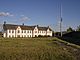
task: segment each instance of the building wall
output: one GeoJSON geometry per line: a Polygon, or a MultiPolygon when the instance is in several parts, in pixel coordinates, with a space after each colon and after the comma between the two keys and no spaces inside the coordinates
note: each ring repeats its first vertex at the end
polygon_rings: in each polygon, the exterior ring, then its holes
{"type": "Polygon", "coordinates": [[[38,28],[36,26],[33,31],[33,37],[38,37],[38,28]]]}
{"type": "Polygon", "coordinates": [[[38,35],[42,35],[45,36],[47,32],[48,31],[40,30],[38,31],[38,35]]]}
{"type": "MultiPolygon", "coordinates": [[[[15,30],[10,30],[12,29],[9,30],[8,28],[7,33],[7,37],[32,37],[32,30],[21,30],[21,28],[19,27],[15,30]]],[[[5,35],[5,33],[3,34],[5,35]]],[[[4,37],[5,37],[6,36],[4,36],[4,37]]]]}
{"type": "Polygon", "coordinates": [[[3,35],[3,37],[7,37],[6,34],[6,32],[4,32],[3,35]]]}
{"type": "Polygon", "coordinates": [[[22,30],[22,34],[21,32],[22,37],[32,37],[32,30],[22,30]]]}
{"type": "Polygon", "coordinates": [[[48,28],[47,30],[47,35],[52,36],[52,30],[51,32],[48,28]]]}
{"type": "Polygon", "coordinates": [[[38,35],[44,35],[42,36],[47,35],[53,36],[52,35],[52,31],[51,31],[48,29],[47,31],[43,30],[38,30],[37,26],[36,28],[35,26],[34,30],[22,30],[19,25],[18,28],[16,29],[17,30],[9,29],[5,32],[4,32],[3,36],[6,37],[38,37],[38,35]]]}
{"type": "Polygon", "coordinates": [[[9,30],[8,28],[7,33],[7,37],[15,37],[15,30],[10,30],[12,29],[9,30]]]}

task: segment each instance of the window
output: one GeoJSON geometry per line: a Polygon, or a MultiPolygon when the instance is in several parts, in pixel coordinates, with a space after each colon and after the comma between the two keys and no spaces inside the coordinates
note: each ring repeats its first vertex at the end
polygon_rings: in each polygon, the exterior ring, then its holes
{"type": "Polygon", "coordinates": [[[23,29],[22,32],[23,34],[23,29]]]}
{"type": "Polygon", "coordinates": [[[38,33],[41,33],[41,31],[38,31],[38,33]]]}
{"type": "Polygon", "coordinates": [[[14,33],[14,30],[12,30],[12,33],[14,33]]]}
{"type": "Polygon", "coordinates": [[[30,36],[31,38],[31,35],[30,36]]]}
{"type": "Polygon", "coordinates": [[[37,33],[37,31],[34,32],[37,33]]]}
{"type": "Polygon", "coordinates": [[[9,37],[11,37],[10,34],[9,37]]]}
{"type": "Polygon", "coordinates": [[[29,33],[29,31],[26,32],[29,33]]]}
{"type": "Polygon", "coordinates": [[[20,33],[20,30],[18,30],[18,33],[20,33]]]}
{"type": "Polygon", "coordinates": [[[37,37],[37,35],[34,36],[37,37]]]}
{"type": "Polygon", "coordinates": [[[31,31],[30,32],[31,34],[31,31]]]}
{"type": "Polygon", "coordinates": [[[24,37],[23,34],[22,37],[24,37]]]}
{"type": "Polygon", "coordinates": [[[14,35],[11,36],[14,37],[14,35]]]}
{"type": "Polygon", "coordinates": [[[9,32],[10,33],[11,33],[10,29],[9,32]]]}
{"type": "Polygon", "coordinates": [[[24,33],[26,33],[26,30],[24,30],[24,33]]]}
{"type": "Polygon", "coordinates": [[[23,36],[26,37],[26,35],[23,36]]]}

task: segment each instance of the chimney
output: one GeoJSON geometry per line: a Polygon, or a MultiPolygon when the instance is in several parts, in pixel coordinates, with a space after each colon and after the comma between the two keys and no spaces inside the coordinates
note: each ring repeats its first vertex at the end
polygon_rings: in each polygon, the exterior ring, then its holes
{"type": "Polygon", "coordinates": [[[21,24],[24,26],[24,23],[21,24]]]}
{"type": "Polygon", "coordinates": [[[4,24],[6,24],[6,21],[4,21],[4,24]]]}
{"type": "Polygon", "coordinates": [[[49,29],[49,26],[48,27],[49,29]]]}
{"type": "Polygon", "coordinates": [[[38,27],[38,25],[35,26],[38,27]]]}
{"type": "Polygon", "coordinates": [[[6,23],[6,21],[4,21],[4,26],[6,23]]]}

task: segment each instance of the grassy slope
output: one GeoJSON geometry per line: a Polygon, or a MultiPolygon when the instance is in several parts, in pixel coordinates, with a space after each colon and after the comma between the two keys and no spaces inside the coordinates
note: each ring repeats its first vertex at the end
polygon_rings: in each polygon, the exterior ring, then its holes
{"type": "Polygon", "coordinates": [[[70,50],[65,50],[63,46],[61,46],[58,44],[57,44],[54,42],[52,42],[59,39],[53,38],[0,38],[0,60],[76,60],[76,56],[75,58],[73,54],[68,51],[70,50]]]}

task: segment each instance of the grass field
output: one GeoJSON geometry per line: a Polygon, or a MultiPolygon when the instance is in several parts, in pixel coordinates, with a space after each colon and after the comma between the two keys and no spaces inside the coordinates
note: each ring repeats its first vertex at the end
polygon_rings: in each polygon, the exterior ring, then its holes
{"type": "Polygon", "coordinates": [[[64,46],[60,46],[62,45],[58,43],[58,45],[55,41],[59,39],[55,38],[0,38],[0,60],[77,60],[77,59],[71,50],[72,49],[73,51],[73,48],[70,47],[69,49],[69,46],[67,50],[64,46]]]}

